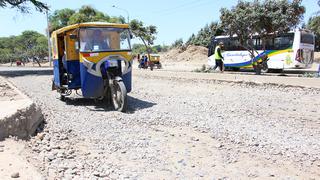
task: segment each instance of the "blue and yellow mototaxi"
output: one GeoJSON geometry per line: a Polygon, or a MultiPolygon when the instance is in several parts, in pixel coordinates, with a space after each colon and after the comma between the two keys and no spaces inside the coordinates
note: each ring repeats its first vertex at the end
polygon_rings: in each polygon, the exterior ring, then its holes
{"type": "Polygon", "coordinates": [[[52,89],[60,93],[61,100],[63,100],[72,93],[72,90],[81,90],[82,96],[86,98],[92,98],[99,99],[106,98],[110,99],[115,109],[119,111],[126,111],[127,107],[127,93],[131,92],[132,84],[132,63],[131,46],[130,41],[132,36],[128,24],[120,24],[95,22],[89,23],[81,23],[68,26],[52,32],[51,39],[54,70],[54,75],[52,89]]]}

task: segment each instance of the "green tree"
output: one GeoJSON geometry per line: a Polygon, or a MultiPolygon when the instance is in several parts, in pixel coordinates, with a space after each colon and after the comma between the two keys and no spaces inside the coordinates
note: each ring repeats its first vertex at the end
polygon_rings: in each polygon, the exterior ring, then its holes
{"type": "Polygon", "coordinates": [[[40,61],[44,59],[47,55],[47,38],[43,35],[37,32],[33,31],[24,31],[21,35],[17,36],[12,36],[8,37],[0,38],[0,62],[3,63],[11,62],[11,65],[15,60],[20,60],[24,63],[30,60],[36,61],[40,67],[40,61]]]}
{"type": "Polygon", "coordinates": [[[132,32],[135,37],[140,38],[144,45],[145,45],[147,52],[149,56],[152,51],[151,45],[153,45],[154,41],[156,38],[157,30],[156,26],[151,25],[149,26],[145,26],[143,22],[135,19],[130,22],[130,27],[132,32]]]}
{"type": "Polygon", "coordinates": [[[50,28],[50,32],[56,30],[65,26],[74,24],[78,23],[91,22],[97,21],[102,22],[119,23],[123,23],[125,22],[125,18],[121,16],[119,17],[112,17],[102,12],[101,12],[94,8],[88,5],[83,5],[78,11],[66,8],[65,9],[57,10],[51,15],[49,16],[50,28]]]}
{"type": "Polygon", "coordinates": [[[12,51],[10,49],[4,48],[0,48],[0,62],[3,63],[7,63],[11,61],[11,59],[12,51]]]}
{"type": "Polygon", "coordinates": [[[179,48],[183,46],[184,44],[183,40],[184,39],[180,38],[176,40],[172,43],[171,48],[179,48]]]}
{"type": "Polygon", "coordinates": [[[239,43],[249,51],[252,57],[254,57],[256,52],[250,41],[250,37],[255,34],[258,34],[262,40],[263,47],[264,47],[267,35],[273,34],[275,36],[278,34],[284,33],[297,26],[302,18],[305,11],[305,9],[301,4],[302,0],[286,1],[288,0],[266,0],[244,1],[240,0],[236,6],[229,9],[223,8],[220,10],[221,14],[220,18],[221,22],[221,26],[226,33],[231,36],[236,34],[239,39],[239,43]]]}
{"type": "MultiPolygon", "coordinates": [[[[311,30],[316,36],[316,44],[315,42],[316,47],[316,51],[320,51],[320,14],[319,16],[320,12],[320,11],[316,12],[314,16],[310,18],[309,18],[308,22],[306,26],[307,26],[307,29],[311,30]]],[[[320,0],[317,3],[320,8],[320,0]]]]}
{"type": "Polygon", "coordinates": [[[70,8],[67,8],[63,9],[54,11],[52,15],[49,16],[50,28],[51,33],[54,30],[58,29],[62,27],[67,26],[71,16],[74,14],[75,14],[75,10],[69,9],[70,8]]]}
{"type": "Polygon", "coordinates": [[[92,7],[87,5],[83,6],[82,6],[80,10],[72,15],[68,23],[69,25],[71,24],[87,22],[94,21],[109,22],[110,20],[110,16],[107,15],[101,12],[100,12],[92,7]]]}
{"type": "Polygon", "coordinates": [[[22,12],[24,13],[28,13],[30,9],[28,5],[30,2],[36,9],[37,10],[41,12],[45,11],[49,9],[48,5],[40,1],[36,0],[0,0],[0,7],[4,8],[7,7],[17,8],[22,12]]]}
{"type": "Polygon", "coordinates": [[[221,35],[223,31],[218,23],[219,22],[212,22],[209,24],[207,24],[202,28],[198,31],[197,35],[193,34],[190,36],[186,43],[187,47],[189,45],[194,45],[208,47],[210,44],[212,37],[216,36],[221,35]]]}
{"type": "Polygon", "coordinates": [[[316,35],[316,50],[319,51],[320,49],[320,16],[313,16],[315,17],[311,17],[308,22],[307,27],[309,29],[316,35]]]}
{"type": "Polygon", "coordinates": [[[1,37],[0,40],[0,54],[1,58],[0,59],[0,63],[5,63],[9,62],[13,63],[17,58],[17,54],[15,53],[16,45],[17,36],[11,36],[9,37],[1,37]]]}
{"type": "Polygon", "coordinates": [[[37,62],[39,66],[41,66],[40,61],[44,59],[44,58],[48,56],[48,44],[47,44],[48,42],[46,37],[44,36],[39,36],[36,40],[36,46],[34,46],[34,47],[31,51],[31,57],[33,57],[33,59],[37,62]]]}
{"type": "Polygon", "coordinates": [[[195,34],[192,34],[189,38],[186,43],[187,45],[191,45],[195,44],[196,38],[195,34]]]}
{"type": "MultiPolygon", "coordinates": [[[[142,54],[146,52],[147,52],[147,50],[144,44],[133,44],[132,49],[133,54],[142,54]]],[[[165,52],[167,51],[169,47],[165,45],[156,45],[151,47],[151,52],[149,53],[154,53],[165,52]]]]}
{"type": "Polygon", "coordinates": [[[27,61],[32,60],[37,62],[39,66],[41,66],[40,62],[40,58],[44,58],[46,56],[47,52],[47,38],[43,35],[35,31],[26,31],[22,32],[22,35],[18,36],[16,40],[16,46],[15,50],[22,60],[23,62],[27,61]],[[45,56],[43,56],[43,55],[45,51],[45,56]]]}

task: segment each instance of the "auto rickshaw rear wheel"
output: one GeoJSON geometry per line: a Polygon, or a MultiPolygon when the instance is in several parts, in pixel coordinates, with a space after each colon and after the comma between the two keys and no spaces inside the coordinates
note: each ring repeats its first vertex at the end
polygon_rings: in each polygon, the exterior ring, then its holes
{"type": "Polygon", "coordinates": [[[151,71],[153,71],[154,65],[155,64],[151,63],[149,65],[151,71]]]}
{"type": "Polygon", "coordinates": [[[115,110],[122,112],[126,112],[127,108],[127,91],[125,86],[123,82],[124,81],[114,81],[114,82],[111,88],[111,98],[113,106],[114,106],[115,110]]]}

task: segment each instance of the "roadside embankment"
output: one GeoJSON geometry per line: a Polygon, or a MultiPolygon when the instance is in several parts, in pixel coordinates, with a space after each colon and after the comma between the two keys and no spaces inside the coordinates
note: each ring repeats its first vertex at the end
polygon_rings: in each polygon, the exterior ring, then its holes
{"type": "Polygon", "coordinates": [[[310,88],[320,89],[320,78],[309,78],[297,77],[275,76],[269,76],[259,75],[261,76],[253,75],[236,74],[220,73],[204,73],[184,72],[162,71],[149,71],[137,70],[132,73],[135,75],[146,77],[163,78],[168,79],[183,79],[187,80],[208,81],[212,81],[224,83],[236,83],[254,85],[266,85],[284,87],[310,88]]]}
{"type": "Polygon", "coordinates": [[[4,79],[5,78],[0,77],[0,135],[0,140],[6,138],[10,136],[16,136],[22,139],[26,139],[34,133],[39,125],[43,122],[43,119],[41,111],[32,101],[31,99],[26,96],[22,93],[10,83],[4,79]]]}
{"type": "Polygon", "coordinates": [[[21,153],[22,153],[25,148],[26,144],[23,140],[17,140],[17,138],[22,139],[28,139],[32,135],[33,135],[39,126],[43,121],[43,117],[40,108],[35,105],[31,99],[22,93],[14,86],[4,78],[0,76],[0,146],[0,175],[1,179],[19,178],[24,179],[41,179],[42,175],[37,171],[35,167],[31,165],[21,153]],[[10,138],[10,136],[18,137],[16,138],[10,138]]]}

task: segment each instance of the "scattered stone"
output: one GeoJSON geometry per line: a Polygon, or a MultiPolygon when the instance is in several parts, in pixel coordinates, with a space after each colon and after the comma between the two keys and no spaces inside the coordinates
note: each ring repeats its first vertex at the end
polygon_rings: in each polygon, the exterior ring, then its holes
{"type": "Polygon", "coordinates": [[[275,175],[273,174],[269,174],[270,177],[275,177],[275,175]]]}
{"type": "Polygon", "coordinates": [[[259,176],[257,174],[253,172],[249,172],[248,175],[248,177],[253,178],[257,178],[259,176]]]}
{"type": "Polygon", "coordinates": [[[45,134],[43,133],[39,133],[38,132],[37,137],[39,140],[43,140],[45,136],[45,134]]]}
{"type": "Polygon", "coordinates": [[[97,177],[100,177],[100,173],[96,171],[92,173],[94,174],[93,175],[97,177]]]}
{"type": "Polygon", "coordinates": [[[19,172],[14,172],[16,173],[11,174],[11,178],[19,178],[20,177],[19,172]]]}
{"type": "Polygon", "coordinates": [[[199,141],[199,138],[193,137],[191,137],[191,140],[194,141],[199,141]]]}
{"type": "Polygon", "coordinates": [[[59,158],[64,158],[66,156],[62,153],[58,153],[57,156],[59,158]]]}
{"type": "Polygon", "coordinates": [[[205,177],[204,172],[199,172],[196,174],[200,177],[204,177],[204,175],[205,177]]]}
{"type": "Polygon", "coordinates": [[[217,148],[222,148],[223,146],[223,144],[219,143],[214,146],[217,148]]]}
{"type": "Polygon", "coordinates": [[[56,159],[54,155],[51,154],[46,157],[50,160],[48,161],[54,161],[52,160],[56,159]]]}

